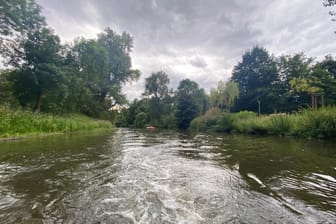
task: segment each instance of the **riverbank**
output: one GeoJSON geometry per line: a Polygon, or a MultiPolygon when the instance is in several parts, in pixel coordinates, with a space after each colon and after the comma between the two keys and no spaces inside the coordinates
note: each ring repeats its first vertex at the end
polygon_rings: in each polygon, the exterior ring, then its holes
{"type": "Polygon", "coordinates": [[[111,122],[102,120],[93,119],[83,115],[77,114],[72,114],[59,116],[47,114],[38,114],[26,111],[18,110],[14,111],[4,107],[0,107],[0,139],[9,139],[21,137],[40,135],[44,135],[62,133],[66,133],[84,131],[89,131],[99,129],[113,129],[114,127],[111,122]]]}
{"type": "Polygon", "coordinates": [[[336,107],[326,107],[315,110],[307,109],[296,113],[290,114],[276,114],[257,116],[257,113],[245,111],[237,113],[225,113],[221,112],[217,109],[211,109],[204,115],[194,119],[191,123],[190,128],[193,131],[209,131],[233,133],[268,135],[293,136],[305,138],[310,138],[331,139],[336,137],[336,107]]]}

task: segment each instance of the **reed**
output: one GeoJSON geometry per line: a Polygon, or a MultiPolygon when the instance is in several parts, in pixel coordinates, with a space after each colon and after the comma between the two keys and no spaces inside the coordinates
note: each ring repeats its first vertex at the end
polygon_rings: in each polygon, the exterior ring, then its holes
{"type": "Polygon", "coordinates": [[[108,121],[98,120],[82,115],[76,114],[72,114],[59,116],[47,114],[38,114],[27,111],[19,110],[14,111],[6,107],[0,107],[0,137],[4,137],[26,135],[31,135],[47,133],[61,133],[81,131],[89,130],[106,128],[107,129],[113,128],[112,123],[108,121]]]}
{"type": "Polygon", "coordinates": [[[218,113],[211,116],[207,115],[199,117],[192,121],[191,125],[191,129],[195,131],[205,131],[210,130],[212,131],[234,133],[253,134],[262,134],[286,136],[294,136],[308,138],[326,138],[331,139],[336,137],[336,107],[327,107],[316,110],[308,109],[292,114],[273,114],[265,116],[257,116],[256,113],[245,111],[237,113],[218,113]]]}

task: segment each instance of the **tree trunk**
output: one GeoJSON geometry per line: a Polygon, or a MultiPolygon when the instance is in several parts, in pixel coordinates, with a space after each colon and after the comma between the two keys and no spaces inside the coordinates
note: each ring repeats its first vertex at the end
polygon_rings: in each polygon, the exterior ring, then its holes
{"type": "Polygon", "coordinates": [[[36,108],[35,112],[38,113],[41,111],[41,107],[43,99],[43,93],[41,92],[39,96],[37,101],[36,108]]]}

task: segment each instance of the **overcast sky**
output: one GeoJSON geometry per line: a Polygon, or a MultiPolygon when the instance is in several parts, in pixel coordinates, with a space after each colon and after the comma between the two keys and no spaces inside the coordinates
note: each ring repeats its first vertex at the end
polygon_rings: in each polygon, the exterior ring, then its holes
{"type": "Polygon", "coordinates": [[[91,38],[108,26],[119,32],[126,31],[134,37],[134,49],[132,55],[133,67],[139,69],[143,74],[138,82],[124,87],[124,91],[129,99],[140,96],[144,89],[144,78],[156,71],[162,70],[169,74],[171,87],[175,88],[182,79],[189,78],[199,83],[199,85],[207,90],[216,86],[219,80],[226,80],[230,77],[233,67],[241,58],[242,54],[256,45],[265,46],[270,53],[277,55],[304,52],[309,56],[320,59],[329,54],[335,55],[336,23],[331,22],[328,12],[328,8],[323,7],[321,0],[184,0],[36,0],[41,6],[49,24],[61,38],[63,42],[70,42],[76,37],[81,36],[91,38]]]}

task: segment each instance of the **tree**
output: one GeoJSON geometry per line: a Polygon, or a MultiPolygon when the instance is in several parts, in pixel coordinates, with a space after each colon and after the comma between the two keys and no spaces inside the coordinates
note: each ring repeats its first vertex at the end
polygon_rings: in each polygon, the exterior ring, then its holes
{"type": "Polygon", "coordinates": [[[237,82],[239,89],[239,97],[235,105],[235,111],[244,110],[248,110],[257,111],[258,104],[256,103],[261,100],[263,105],[262,111],[267,113],[272,112],[275,108],[274,102],[277,97],[273,95],[275,93],[272,91],[276,84],[277,78],[277,70],[276,65],[274,60],[265,49],[257,46],[250,51],[247,51],[243,56],[241,61],[234,67],[232,76],[231,80],[237,82]]]}
{"type": "Polygon", "coordinates": [[[302,79],[310,76],[313,67],[314,59],[306,56],[304,53],[299,53],[292,55],[283,55],[278,58],[277,63],[279,75],[276,85],[277,94],[279,97],[277,101],[279,111],[291,111],[296,110],[300,107],[303,107],[309,103],[310,98],[308,92],[297,92],[290,83],[294,79],[302,79]]]}
{"type": "Polygon", "coordinates": [[[318,87],[322,89],[325,99],[326,104],[329,105],[335,105],[336,103],[336,61],[333,57],[329,56],[327,56],[324,60],[318,63],[314,66],[313,71],[314,77],[318,77],[316,84],[318,87]]]}
{"type": "Polygon", "coordinates": [[[323,95],[323,98],[326,98],[326,103],[331,104],[335,103],[336,91],[336,78],[335,80],[336,63],[331,57],[327,57],[324,61],[317,63],[311,67],[310,72],[303,76],[295,77],[289,81],[293,91],[300,93],[308,94],[312,96],[312,107],[316,107],[316,99],[314,99],[314,95],[323,95]]]}
{"type": "Polygon", "coordinates": [[[144,91],[143,95],[149,97],[153,97],[156,99],[162,99],[168,96],[169,92],[168,83],[169,85],[169,79],[167,74],[162,71],[157,72],[153,73],[152,72],[151,76],[145,79],[145,93],[144,91]]]}
{"type": "Polygon", "coordinates": [[[101,97],[105,96],[105,98],[112,98],[113,104],[121,104],[125,102],[125,97],[121,93],[121,85],[131,81],[136,80],[140,77],[140,71],[131,68],[132,66],[130,54],[133,48],[133,39],[128,33],[124,32],[121,34],[119,34],[108,27],[102,33],[98,34],[98,42],[102,47],[106,49],[108,58],[108,62],[107,73],[102,75],[99,84],[101,88],[101,97]]]}
{"type": "Polygon", "coordinates": [[[212,89],[210,94],[210,98],[211,104],[213,107],[217,107],[228,112],[230,112],[231,107],[233,106],[235,101],[239,95],[239,89],[237,84],[233,81],[229,81],[225,83],[223,81],[219,81],[217,88],[218,89],[212,89]]]}
{"type": "Polygon", "coordinates": [[[167,74],[162,71],[158,71],[160,72],[155,72],[150,75],[145,81],[145,90],[143,96],[149,97],[148,101],[148,109],[147,113],[151,123],[165,128],[171,126],[168,121],[172,121],[173,113],[173,102],[174,100],[172,96],[172,92],[170,91],[168,86],[169,82],[169,78],[167,74]]]}
{"type": "Polygon", "coordinates": [[[15,99],[12,93],[11,83],[9,79],[12,71],[10,70],[0,70],[0,98],[1,100],[0,104],[7,104],[13,106],[13,105],[17,105],[17,101],[15,99]]]}
{"type": "Polygon", "coordinates": [[[192,119],[200,115],[206,111],[207,101],[204,90],[199,88],[197,83],[188,79],[186,79],[181,81],[178,87],[176,95],[176,99],[177,103],[175,115],[176,120],[178,128],[183,129],[187,129],[192,119]]]}
{"type": "Polygon", "coordinates": [[[58,36],[54,34],[52,30],[47,28],[42,28],[42,29],[28,35],[28,39],[27,39],[21,43],[24,53],[21,58],[23,61],[21,68],[16,70],[12,74],[11,79],[13,83],[14,93],[21,105],[26,106],[31,103],[33,103],[36,112],[40,112],[44,97],[51,91],[56,89],[59,83],[63,81],[59,71],[60,59],[59,53],[60,47],[60,40],[58,36]]]}
{"type": "Polygon", "coordinates": [[[17,54],[22,51],[20,44],[22,40],[26,38],[28,34],[33,33],[37,31],[46,26],[45,18],[41,14],[41,7],[32,0],[0,0],[0,50],[1,54],[5,59],[10,60],[13,54],[17,54]]]}
{"type": "Polygon", "coordinates": [[[143,128],[145,125],[147,121],[147,117],[146,113],[142,112],[141,112],[137,114],[134,121],[134,124],[136,128],[143,128]]]}
{"type": "Polygon", "coordinates": [[[125,33],[119,34],[107,27],[105,31],[99,34],[97,39],[93,39],[87,40],[82,38],[76,41],[71,53],[71,57],[75,59],[75,65],[78,75],[81,77],[89,91],[88,101],[86,105],[86,114],[94,116],[99,116],[99,112],[106,111],[116,104],[122,104],[126,102],[125,97],[121,92],[122,84],[139,78],[140,74],[138,70],[131,69],[131,59],[130,55],[133,45],[132,37],[125,33]]]}

